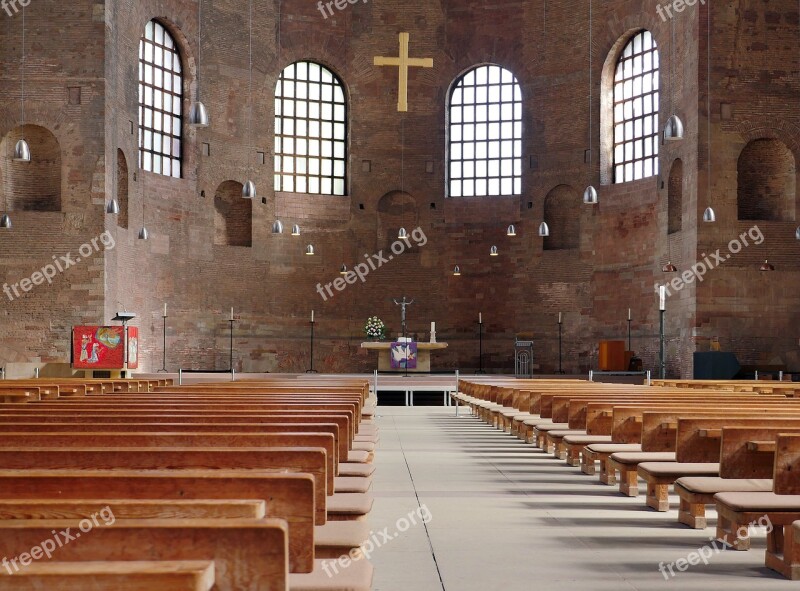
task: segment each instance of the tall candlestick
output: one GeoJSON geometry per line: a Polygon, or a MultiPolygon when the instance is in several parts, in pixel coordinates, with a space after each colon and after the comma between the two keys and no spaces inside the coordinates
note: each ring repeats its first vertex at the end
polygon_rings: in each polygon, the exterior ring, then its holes
{"type": "Polygon", "coordinates": [[[631,320],[632,319],[631,312],[631,308],[628,308],[628,320],[631,320]]]}
{"type": "Polygon", "coordinates": [[[666,287],[666,285],[659,286],[659,310],[663,311],[666,310],[666,287]]]}
{"type": "Polygon", "coordinates": [[[234,319],[234,309],[235,308],[231,307],[230,314],[230,320],[233,321],[234,319]]]}
{"type": "Polygon", "coordinates": [[[167,317],[167,303],[164,303],[163,316],[163,317],[167,317]]]}
{"type": "Polygon", "coordinates": [[[479,324],[482,324],[482,315],[480,311],[479,314],[479,324]]]}
{"type": "Polygon", "coordinates": [[[563,313],[559,312],[558,317],[558,324],[561,324],[562,322],[562,314],[563,313]]]}
{"type": "Polygon", "coordinates": [[[314,320],[314,311],[312,308],[311,315],[311,321],[313,324],[314,320]]]}
{"type": "Polygon", "coordinates": [[[435,322],[432,321],[431,324],[431,332],[434,333],[435,333],[435,322]]]}

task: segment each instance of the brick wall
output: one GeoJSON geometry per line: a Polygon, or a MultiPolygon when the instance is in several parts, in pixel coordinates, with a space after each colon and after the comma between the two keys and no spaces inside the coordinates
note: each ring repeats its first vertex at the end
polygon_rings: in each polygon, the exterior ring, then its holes
{"type": "MultiPolygon", "coordinates": [[[[658,366],[658,311],[654,286],[669,279],[660,270],[669,257],[681,272],[750,227],[737,221],[737,160],[750,140],[774,136],[798,155],[797,6],[794,2],[750,0],[714,8],[712,44],[712,189],[709,195],[705,104],[706,6],[697,4],[663,22],[655,0],[594,1],[592,142],[589,146],[588,9],[587,1],[357,3],[324,18],[313,2],[273,2],[254,12],[253,121],[248,126],[247,10],[241,1],[204,2],[201,96],[212,117],[209,129],[184,128],[184,178],[172,179],[137,170],[137,47],[146,21],[157,17],[177,39],[184,61],[184,114],[197,84],[197,2],[193,0],[127,0],[107,5],[84,0],[65,6],[52,0],[39,0],[29,6],[29,122],[51,131],[60,145],[62,179],[60,212],[14,212],[15,232],[0,235],[0,278],[11,283],[105,229],[113,234],[117,246],[20,299],[3,304],[0,326],[0,360],[67,359],[68,327],[79,322],[102,322],[123,306],[138,313],[143,370],[160,368],[163,302],[168,302],[168,368],[228,366],[229,310],[235,307],[235,366],[244,371],[300,371],[308,368],[309,312],[316,310],[315,368],[325,371],[372,370],[376,360],[359,349],[364,320],[375,313],[387,321],[390,335],[399,334],[399,311],[391,299],[405,295],[416,300],[409,310],[409,330],[426,339],[432,320],[449,348],[434,357],[435,368],[478,367],[478,311],[484,316],[484,368],[511,371],[515,334],[534,333],[536,363],[542,372],[558,368],[558,312],[564,315],[563,367],[568,373],[595,368],[598,340],[627,337],[627,309],[632,310],[632,346],[650,369],[658,366]],[[512,198],[445,199],[446,103],[451,82],[470,67],[494,62],[514,72],[521,85],[524,99],[523,195],[512,198]],[[301,196],[274,193],[272,175],[273,91],[282,68],[299,59],[318,60],[342,77],[350,104],[348,197],[301,196]],[[614,186],[600,157],[601,83],[609,58],[632,33],[643,28],[653,32],[661,52],[662,123],[671,101],[686,125],[686,140],[661,146],[660,176],[614,186]],[[217,243],[215,196],[225,182],[240,183],[252,177],[260,197],[252,202],[250,249],[217,243]],[[393,244],[399,224],[425,231],[426,245],[415,244],[357,282],[323,299],[316,288],[334,282],[343,263],[349,268],[393,244]],[[372,66],[373,55],[397,55],[399,31],[411,32],[410,55],[434,58],[434,69],[410,69],[409,113],[396,112],[397,70],[372,66]],[[559,187],[577,199],[557,217],[570,234],[569,249],[547,250],[536,230],[545,216],[544,197],[559,187]],[[114,190],[110,164],[118,161],[117,146],[128,163],[127,185],[116,189],[122,205],[127,187],[127,221],[104,215],[104,202],[114,190]],[[678,159],[682,164],[681,227],[670,235],[670,171],[678,159]],[[590,182],[600,190],[599,206],[583,206],[579,197],[590,182]],[[720,221],[711,227],[697,220],[710,201],[720,221]],[[273,220],[281,218],[288,232],[271,234],[273,220]],[[151,231],[151,241],[136,240],[142,223],[151,231]],[[293,223],[301,225],[301,237],[287,234],[293,223]],[[314,244],[316,256],[304,255],[306,245],[314,244]],[[519,235],[505,236],[511,222],[519,235]]],[[[717,335],[747,363],[767,359],[796,365],[799,279],[793,220],[764,223],[765,243],[745,249],[733,262],[671,294],[666,319],[669,376],[691,375],[691,353],[717,335]],[[767,254],[779,269],[769,277],[752,270],[767,254]]],[[[0,106],[0,134],[18,127],[18,59],[0,57],[0,80],[6,100],[0,106]]],[[[21,20],[3,17],[0,42],[18,56],[21,20]]]]}

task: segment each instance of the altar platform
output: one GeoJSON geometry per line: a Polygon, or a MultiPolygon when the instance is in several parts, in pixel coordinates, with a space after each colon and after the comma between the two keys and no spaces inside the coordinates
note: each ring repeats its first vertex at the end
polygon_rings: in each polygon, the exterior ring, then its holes
{"type": "Polygon", "coordinates": [[[437,350],[441,350],[448,347],[448,343],[432,342],[415,342],[417,350],[417,357],[416,368],[402,369],[392,368],[391,364],[390,353],[392,343],[387,341],[381,341],[377,342],[364,342],[360,344],[362,349],[378,351],[378,372],[416,373],[430,373],[431,369],[431,352],[437,350]]]}

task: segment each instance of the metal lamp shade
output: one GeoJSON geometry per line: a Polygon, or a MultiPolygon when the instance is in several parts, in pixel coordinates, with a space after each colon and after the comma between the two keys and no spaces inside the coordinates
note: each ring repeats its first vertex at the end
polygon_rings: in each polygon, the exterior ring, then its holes
{"type": "Polygon", "coordinates": [[[31,162],[31,153],[29,145],[26,140],[20,139],[15,146],[13,158],[14,161],[25,162],[31,162]]]}
{"type": "Polygon", "coordinates": [[[585,190],[583,196],[583,200],[584,204],[589,204],[593,205],[598,203],[599,199],[597,191],[594,187],[590,185],[585,190]]]}
{"type": "Polygon", "coordinates": [[[284,229],[282,222],[279,220],[277,220],[273,223],[272,228],[272,233],[275,234],[282,234],[284,229]]]}
{"type": "Polygon", "coordinates": [[[716,219],[715,213],[712,207],[707,207],[703,215],[703,221],[707,223],[713,223],[717,220],[716,219]]]}
{"type": "Polygon", "coordinates": [[[143,226],[140,230],[138,235],[138,239],[141,240],[148,240],[149,238],[149,232],[146,227],[143,226]]]}
{"type": "Polygon", "coordinates": [[[684,127],[681,119],[674,113],[667,121],[664,130],[664,141],[676,141],[684,139],[684,127]]]}
{"type": "Polygon", "coordinates": [[[540,223],[539,230],[538,232],[540,237],[549,237],[550,233],[548,224],[544,221],[540,223]]]}
{"type": "Polygon", "coordinates": [[[198,127],[207,127],[209,124],[209,118],[207,110],[204,104],[200,100],[193,102],[190,108],[189,119],[189,124],[198,127]]]}
{"type": "Polygon", "coordinates": [[[253,181],[249,180],[243,185],[242,193],[242,197],[246,199],[251,199],[255,198],[257,194],[256,187],[253,181]]]}
{"type": "Polygon", "coordinates": [[[0,228],[5,229],[10,229],[12,228],[12,224],[10,216],[7,214],[3,214],[0,218],[0,228]]]}

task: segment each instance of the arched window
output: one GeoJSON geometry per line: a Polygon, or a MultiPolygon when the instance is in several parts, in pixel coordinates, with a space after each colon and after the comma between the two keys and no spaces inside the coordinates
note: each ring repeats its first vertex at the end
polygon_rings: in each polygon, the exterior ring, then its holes
{"type": "Polygon", "coordinates": [[[181,58],[176,43],[164,26],[155,21],[149,21],[139,45],[139,165],[144,170],[177,178],[181,178],[181,145],[183,84],[181,58]]]}
{"type": "Polygon", "coordinates": [[[346,195],[347,133],[347,106],[342,82],[332,71],[317,63],[301,61],[291,64],[284,69],[276,85],[275,100],[275,166],[274,187],[276,191],[331,195],[346,195]]]}
{"type": "Polygon", "coordinates": [[[614,77],[613,100],[613,178],[615,183],[627,182],[653,176],[658,174],[659,121],[659,56],[656,43],[649,31],[641,31],[630,39],[618,59],[614,77]]]}
{"type": "Polygon", "coordinates": [[[472,69],[457,80],[450,95],[449,105],[448,152],[448,184],[450,197],[513,195],[521,194],[522,152],[522,93],[516,77],[509,71],[497,65],[484,65],[472,69]]]}

